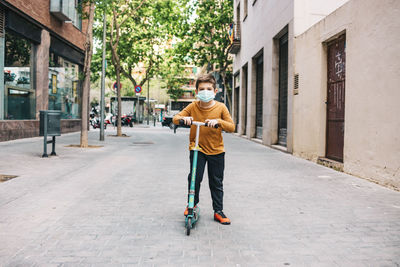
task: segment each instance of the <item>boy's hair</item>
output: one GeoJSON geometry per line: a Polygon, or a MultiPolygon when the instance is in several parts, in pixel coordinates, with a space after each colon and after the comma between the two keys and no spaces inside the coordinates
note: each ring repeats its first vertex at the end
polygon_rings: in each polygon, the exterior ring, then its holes
{"type": "Polygon", "coordinates": [[[200,83],[207,82],[212,83],[213,88],[215,89],[216,87],[216,81],[213,75],[209,73],[207,74],[201,75],[197,78],[195,86],[196,86],[196,90],[198,90],[198,87],[200,83]]]}

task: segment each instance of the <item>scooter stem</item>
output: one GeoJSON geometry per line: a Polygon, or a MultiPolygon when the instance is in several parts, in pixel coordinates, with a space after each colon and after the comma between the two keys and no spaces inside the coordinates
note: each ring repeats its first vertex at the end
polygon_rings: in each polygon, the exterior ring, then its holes
{"type": "Polygon", "coordinates": [[[195,147],[192,149],[194,154],[193,156],[192,173],[191,181],[190,185],[189,194],[189,201],[188,206],[189,210],[194,208],[195,183],[196,175],[197,162],[199,147],[198,148],[199,138],[200,126],[204,126],[206,124],[201,122],[192,121],[192,125],[196,125],[196,130],[195,147]]]}

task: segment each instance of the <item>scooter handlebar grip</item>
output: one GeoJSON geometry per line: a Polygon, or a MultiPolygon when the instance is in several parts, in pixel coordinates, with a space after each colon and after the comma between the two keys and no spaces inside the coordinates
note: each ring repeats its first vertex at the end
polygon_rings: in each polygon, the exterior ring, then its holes
{"type": "Polygon", "coordinates": [[[185,126],[185,121],[182,119],[180,119],[179,122],[179,126],[185,126]]]}
{"type": "MultiPolygon", "coordinates": [[[[219,129],[219,124],[216,124],[213,128],[217,129],[218,127],[219,129]]],[[[208,122],[204,124],[206,125],[204,126],[209,127],[208,124],[208,122]]]]}

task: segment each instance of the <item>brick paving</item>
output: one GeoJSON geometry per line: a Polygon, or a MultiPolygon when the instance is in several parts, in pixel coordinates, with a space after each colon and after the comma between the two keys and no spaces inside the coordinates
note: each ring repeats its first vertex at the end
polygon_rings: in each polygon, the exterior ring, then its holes
{"type": "MultiPolygon", "coordinates": [[[[400,266],[400,193],[361,179],[320,166],[233,135],[226,134],[225,213],[233,220],[230,226],[220,225],[213,221],[209,188],[205,177],[200,198],[201,218],[189,237],[185,235],[183,214],[186,198],[186,179],[189,168],[187,145],[188,129],[178,129],[176,134],[166,128],[123,128],[129,136],[124,138],[107,137],[104,143],[98,142],[98,131],[90,131],[90,145],[104,144],[103,148],[81,149],[64,146],[79,143],[79,133],[64,135],[57,139],[57,157],[42,159],[42,138],[33,138],[0,143],[0,174],[19,175],[14,179],[0,183],[0,266],[296,266],[400,266]]],[[[114,134],[112,127],[105,134],[114,134]]]]}

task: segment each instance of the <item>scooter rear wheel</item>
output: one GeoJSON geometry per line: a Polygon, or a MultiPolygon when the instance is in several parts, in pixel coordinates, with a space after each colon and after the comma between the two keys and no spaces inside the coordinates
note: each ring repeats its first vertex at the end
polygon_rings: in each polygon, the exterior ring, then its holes
{"type": "Polygon", "coordinates": [[[188,218],[186,228],[186,234],[189,235],[190,235],[190,231],[192,226],[192,218],[188,218]]]}

